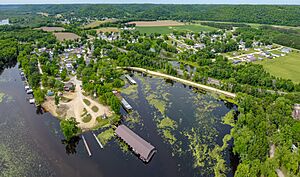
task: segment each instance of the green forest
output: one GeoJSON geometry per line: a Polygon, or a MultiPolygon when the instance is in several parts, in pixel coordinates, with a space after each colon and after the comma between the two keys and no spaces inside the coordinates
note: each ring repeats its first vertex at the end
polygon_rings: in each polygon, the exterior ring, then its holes
{"type": "Polygon", "coordinates": [[[170,5],[148,4],[106,4],[96,5],[30,5],[20,6],[16,5],[6,6],[1,6],[0,16],[4,18],[12,18],[12,21],[26,25],[30,25],[30,22],[38,22],[39,24],[43,24],[51,23],[51,19],[45,17],[41,18],[36,18],[36,12],[43,12],[53,16],[57,14],[61,14],[70,19],[74,17],[109,18],[115,18],[127,20],[154,20],[169,19],[183,21],[201,20],[216,21],[239,22],[282,25],[295,26],[300,26],[300,13],[299,15],[300,6],[261,5],[170,5]],[[28,19],[33,16],[30,21],[28,19]]]}

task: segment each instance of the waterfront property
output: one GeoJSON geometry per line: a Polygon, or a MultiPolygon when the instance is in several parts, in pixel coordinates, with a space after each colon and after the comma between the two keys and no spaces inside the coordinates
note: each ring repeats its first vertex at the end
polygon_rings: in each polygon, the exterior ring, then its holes
{"type": "Polygon", "coordinates": [[[130,83],[130,84],[134,84],[132,85],[137,84],[135,80],[133,80],[127,73],[125,76],[130,83]]]}
{"type": "Polygon", "coordinates": [[[123,98],[122,97],[121,101],[122,106],[128,111],[133,109],[132,108],[130,104],[123,98]]]}
{"type": "Polygon", "coordinates": [[[151,145],[151,144],[147,142],[124,125],[119,125],[115,131],[115,132],[117,135],[119,137],[128,144],[137,155],[139,155],[140,159],[147,163],[148,162],[150,161],[156,151],[155,147],[151,145]]]}

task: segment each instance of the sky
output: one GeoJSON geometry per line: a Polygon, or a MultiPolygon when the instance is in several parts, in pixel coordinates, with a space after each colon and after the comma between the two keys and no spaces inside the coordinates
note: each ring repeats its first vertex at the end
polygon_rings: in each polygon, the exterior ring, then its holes
{"type": "Polygon", "coordinates": [[[0,4],[67,4],[82,3],[103,4],[109,4],[116,3],[120,4],[137,3],[143,3],[164,4],[293,4],[300,5],[300,0],[0,0],[0,4]]]}

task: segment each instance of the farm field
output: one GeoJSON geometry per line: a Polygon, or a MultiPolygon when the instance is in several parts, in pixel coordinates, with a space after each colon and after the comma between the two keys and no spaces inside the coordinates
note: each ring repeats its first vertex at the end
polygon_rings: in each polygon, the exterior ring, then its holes
{"type": "Polygon", "coordinates": [[[128,22],[128,24],[136,24],[137,27],[142,26],[142,27],[146,26],[150,27],[157,26],[183,26],[184,24],[184,23],[171,20],[162,20],[160,21],[136,21],[128,22]]]}
{"type": "Polygon", "coordinates": [[[75,40],[80,38],[81,37],[73,33],[65,32],[57,32],[55,33],[54,34],[59,41],[70,40],[75,40]]]}
{"type": "Polygon", "coordinates": [[[62,31],[66,30],[62,27],[39,27],[41,28],[37,28],[35,29],[40,30],[48,32],[62,31]]]}
{"type": "Polygon", "coordinates": [[[96,20],[98,21],[94,21],[84,26],[82,27],[86,29],[89,28],[94,28],[102,24],[111,22],[115,22],[118,20],[114,19],[109,19],[101,21],[96,20]]]}
{"type": "Polygon", "coordinates": [[[154,26],[148,27],[142,26],[144,27],[138,26],[137,25],[136,30],[140,31],[140,33],[146,33],[148,34],[153,33],[168,34],[174,31],[190,31],[194,32],[207,31],[212,31],[216,29],[216,28],[206,26],[195,24],[190,24],[192,25],[174,26],[154,26]]]}
{"type": "Polygon", "coordinates": [[[119,28],[113,27],[104,27],[106,28],[102,28],[96,29],[97,34],[101,32],[105,33],[106,32],[118,32],[121,30],[119,28]]]}
{"type": "Polygon", "coordinates": [[[258,61],[255,63],[260,64],[262,64],[265,69],[273,75],[279,77],[281,77],[287,79],[291,79],[293,82],[300,83],[300,52],[293,52],[285,56],[273,59],[266,59],[262,61],[258,61]]]}

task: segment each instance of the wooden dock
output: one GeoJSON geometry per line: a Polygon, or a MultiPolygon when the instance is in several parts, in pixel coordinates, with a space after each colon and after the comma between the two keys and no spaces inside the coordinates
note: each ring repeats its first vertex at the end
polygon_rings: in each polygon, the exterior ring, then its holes
{"type": "Polygon", "coordinates": [[[93,135],[99,145],[101,149],[103,149],[103,145],[101,143],[98,139],[94,132],[92,132],[93,135]]]}
{"type": "Polygon", "coordinates": [[[83,135],[82,134],[82,138],[87,151],[89,156],[91,157],[91,155],[92,155],[88,145],[83,135]]]}

